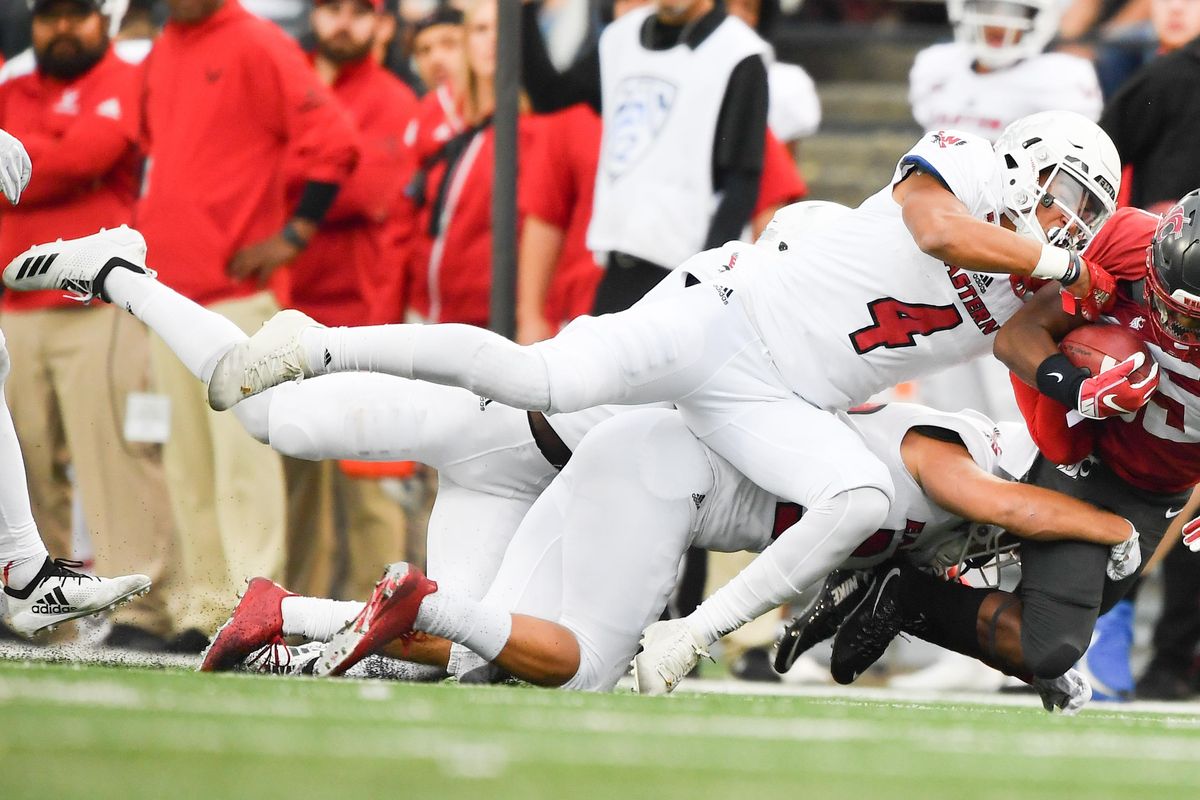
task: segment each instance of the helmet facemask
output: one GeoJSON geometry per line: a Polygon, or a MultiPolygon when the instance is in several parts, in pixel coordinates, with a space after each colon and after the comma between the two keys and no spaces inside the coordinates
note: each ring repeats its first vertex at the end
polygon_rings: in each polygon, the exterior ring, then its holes
{"type": "Polygon", "coordinates": [[[1113,203],[1092,190],[1067,160],[1042,171],[1036,180],[1030,182],[1023,187],[1013,187],[1006,191],[1007,206],[1005,214],[1014,224],[1018,233],[1039,242],[1078,251],[1083,249],[1114,211],[1113,203]],[[1039,208],[1054,208],[1064,219],[1063,223],[1046,230],[1036,215],[1039,208]]]}
{"type": "Polygon", "coordinates": [[[1196,229],[1194,223],[1197,195],[1195,191],[1167,212],[1159,225],[1147,254],[1146,295],[1150,309],[1150,323],[1155,336],[1166,351],[1179,358],[1193,362],[1200,360],[1200,296],[1191,276],[1195,268],[1193,251],[1196,247],[1196,229]]]}

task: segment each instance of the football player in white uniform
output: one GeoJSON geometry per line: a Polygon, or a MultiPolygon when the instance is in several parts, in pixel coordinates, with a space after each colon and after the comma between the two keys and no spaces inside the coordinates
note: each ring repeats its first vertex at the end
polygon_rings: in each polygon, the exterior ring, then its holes
{"type": "MultiPolygon", "coordinates": [[[[1076,115],[1051,113],[1025,119],[996,152],[980,138],[946,131],[928,134],[902,159],[890,184],[857,209],[846,210],[797,241],[779,240],[776,250],[735,243],[693,258],[675,278],[684,280],[700,266],[736,268],[717,282],[704,282],[617,314],[577,320],[556,338],[523,348],[481,329],[450,325],[325,329],[294,313],[279,316],[251,339],[234,346],[211,370],[209,397],[214,408],[225,408],[288,379],[341,371],[375,371],[464,386],[477,394],[521,408],[560,413],[611,403],[674,401],[692,431],[761,487],[809,510],[753,563],[691,615],[652,636],[664,659],[679,661],[671,651],[693,652],[800,591],[842,561],[885,518],[892,489],[887,469],[832,412],[915,375],[989,350],[994,333],[1020,303],[1007,281],[969,270],[984,269],[1059,279],[1093,308],[1107,296],[1112,279],[1068,249],[1083,243],[1111,212],[1118,182],[1115,151],[1101,130],[1076,115]]],[[[10,264],[5,279],[12,288],[70,285],[89,295],[104,291],[103,281],[113,273],[145,271],[144,261],[112,258],[86,239],[35,247],[26,255],[61,253],[49,273],[17,279],[10,264]]]]}
{"type": "Polygon", "coordinates": [[[674,402],[692,431],[757,484],[810,510],[733,580],[660,638],[664,652],[702,649],[724,634],[789,599],[841,561],[885,517],[892,489],[887,470],[831,412],[863,401],[878,390],[989,351],[993,335],[1020,304],[1008,281],[987,272],[1054,277],[1092,306],[1111,297],[1112,279],[1073,252],[1111,214],[1119,181],[1116,151],[1099,127],[1073,113],[1047,112],[1015,123],[994,152],[985,139],[946,130],[927,134],[900,162],[891,183],[862,204],[777,251],[733,243],[690,259],[731,268],[727,275],[618,314],[577,319],[555,338],[525,348],[478,328],[449,325],[324,329],[292,314],[281,317],[221,359],[209,383],[210,402],[219,409],[285,380],[339,371],[375,371],[457,385],[515,407],[562,413],[608,403],[674,402]]]}
{"type": "MultiPolygon", "coordinates": [[[[95,577],[73,571],[80,564],[59,559],[51,560],[39,534],[30,506],[23,459],[7,403],[0,402],[0,561],[0,598],[6,608],[5,618],[13,630],[28,637],[64,622],[111,608],[148,591],[151,582],[147,576],[133,575],[111,579],[95,577]]],[[[0,130],[0,191],[14,205],[31,178],[32,166],[29,157],[18,139],[0,130]]],[[[0,332],[0,390],[8,376],[11,364],[4,339],[0,332]]]]}
{"type": "MultiPolygon", "coordinates": [[[[1093,121],[1099,118],[1103,102],[1095,70],[1090,61],[1073,55],[1043,52],[1056,33],[1061,13],[1059,0],[948,0],[948,13],[955,32],[955,42],[933,45],[918,53],[910,74],[909,95],[913,116],[924,129],[958,128],[994,141],[1009,124],[1031,113],[1055,109],[1075,111],[1093,121]]],[[[1008,380],[1008,371],[989,354],[922,379],[916,389],[921,402],[948,410],[966,407],[982,410],[994,419],[1017,420],[1019,416],[1008,380]]]]}
{"type": "MultiPolygon", "coordinates": [[[[690,545],[721,551],[762,550],[804,510],[765,493],[693,437],[674,410],[639,408],[600,424],[583,440],[566,468],[534,506],[511,543],[491,589],[479,603],[426,581],[402,600],[390,591],[403,583],[409,565],[392,565],[368,606],[288,596],[279,589],[242,603],[229,624],[244,631],[238,647],[259,646],[246,662],[253,670],[341,674],[369,652],[389,652],[400,658],[417,658],[462,676],[484,665],[483,653],[515,675],[538,684],[596,691],[610,690],[624,672],[643,628],[658,616],[675,584],[679,560],[690,545]],[[340,613],[347,624],[318,658],[312,648],[290,649],[282,646],[281,633],[306,633],[304,627],[277,623],[300,608],[318,621],[312,631],[340,613]],[[449,640],[405,632],[391,647],[384,626],[363,627],[356,622],[384,612],[393,619],[401,601],[424,619],[416,629],[451,636],[474,651],[455,657],[449,640]],[[511,615],[507,639],[493,644],[499,618],[511,615]],[[637,471],[622,468],[632,456],[637,471]],[[354,605],[362,609],[356,616],[346,616],[354,605]]],[[[995,551],[995,525],[1037,539],[1077,538],[1112,546],[1110,568],[1115,575],[1129,574],[1138,564],[1137,536],[1127,521],[1056,493],[1010,481],[1024,472],[1035,454],[1028,435],[1019,423],[1002,429],[975,412],[949,413],[896,403],[852,412],[847,421],[889,468],[897,494],[883,526],[858,546],[846,565],[861,569],[898,554],[918,564],[944,569],[995,551]],[[967,526],[963,515],[989,524],[967,526]]],[[[671,690],[677,681],[640,657],[634,661],[636,688],[652,694],[671,690]]],[[[1070,685],[1071,678],[1038,684],[1043,693],[1070,685]]]]}
{"type": "Polygon", "coordinates": [[[947,0],[948,11],[956,41],[929,47],[918,53],[910,74],[909,96],[914,118],[925,129],[953,128],[968,131],[994,141],[1009,124],[1029,114],[1052,109],[1074,111],[1095,122],[1103,109],[1100,86],[1092,63],[1075,55],[1042,52],[1056,33],[1061,13],[1060,0],[947,0]]]}

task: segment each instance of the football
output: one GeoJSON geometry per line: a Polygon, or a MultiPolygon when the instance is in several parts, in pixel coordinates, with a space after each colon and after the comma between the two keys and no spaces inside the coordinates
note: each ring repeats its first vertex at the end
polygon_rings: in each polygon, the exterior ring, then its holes
{"type": "Polygon", "coordinates": [[[1136,353],[1144,354],[1144,362],[1128,376],[1131,382],[1136,383],[1146,378],[1153,363],[1153,358],[1143,339],[1120,325],[1105,323],[1095,323],[1082,326],[1071,331],[1059,344],[1059,348],[1075,366],[1086,368],[1094,375],[1111,368],[1136,353]]]}

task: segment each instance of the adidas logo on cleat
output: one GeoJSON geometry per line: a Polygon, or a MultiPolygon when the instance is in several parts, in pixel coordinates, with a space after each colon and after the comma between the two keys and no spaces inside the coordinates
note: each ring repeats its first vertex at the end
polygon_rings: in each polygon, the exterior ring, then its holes
{"type": "Polygon", "coordinates": [[[46,255],[42,255],[35,258],[32,257],[26,258],[15,279],[20,280],[27,277],[31,278],[43,274],[48,271],[52,264],[58,256],[57,252],[46,255]]]}
{"type": "Polygon", "coordinates": [[[75,607],[71,605],[63,593],[61,587],[56,589],[44,596],[31,607],[31,612],[37,614],[59,614],[72,613],[76,611],[75,607]]]}

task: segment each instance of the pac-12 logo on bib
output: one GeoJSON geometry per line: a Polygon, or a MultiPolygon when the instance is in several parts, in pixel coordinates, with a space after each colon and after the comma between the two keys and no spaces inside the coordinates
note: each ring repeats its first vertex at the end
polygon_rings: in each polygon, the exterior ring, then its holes
{"type": "Polygon", "coordinates": [[[624,79],[616,89],[615,112],[612,117],[612,128],[605,154],[604,167],[612,179],[619,178],[648,152],[669,116],[677,94],[677,87],[664,79],[647,76],[635,76],[624,79]]]}

